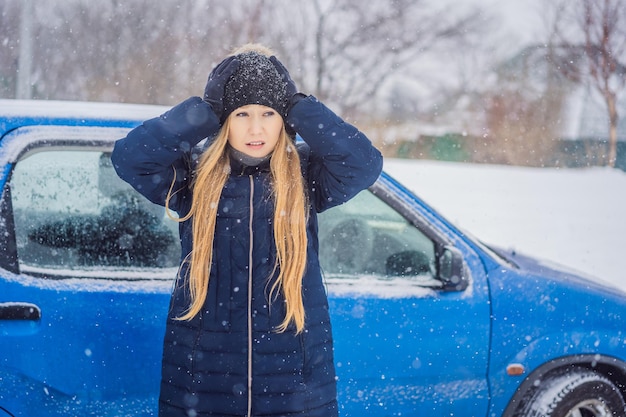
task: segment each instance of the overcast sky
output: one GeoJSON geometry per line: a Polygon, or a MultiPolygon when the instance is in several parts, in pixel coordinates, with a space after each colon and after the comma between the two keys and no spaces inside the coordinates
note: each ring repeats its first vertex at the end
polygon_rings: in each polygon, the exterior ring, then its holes
{"type": "Polygon", "coordinates": [[[502,33],[504,38],[520,45],[541,41],[546,38],[544,36],[544,23],[542,20],[542,11],[545,10],[547,3],[552,0],[470,0],[475,2],[488,10],[492,10],[502,17],[502,33]]]}

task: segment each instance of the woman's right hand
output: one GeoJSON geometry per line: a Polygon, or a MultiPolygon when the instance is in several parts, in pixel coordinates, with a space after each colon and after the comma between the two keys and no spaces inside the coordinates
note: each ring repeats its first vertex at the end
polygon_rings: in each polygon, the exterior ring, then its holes
{"type": "Polygon", "coordinates": [[[224,60],[214,68],[210,74],[206,85],[203,100],[209,104],[220,121],[222,120],[224,108],[223,101],[225,89],[225,86],[228,80],[236,71],[239,67],[240,63],[235,56],[230,56],[224,60]]]}
{"type": "Polygon", "coordinates": [[[288,71],[285,67],[275,56],[271,56],[270,60],[274,66],[281,77],[286,86],[286,95],[287,101],[286,110],[284,115],[281,115],[285,118],[287,117],[291,109],[297,102],[306,97],[303,93],[299,93],[295,83],[291,77],[288,71]]]}

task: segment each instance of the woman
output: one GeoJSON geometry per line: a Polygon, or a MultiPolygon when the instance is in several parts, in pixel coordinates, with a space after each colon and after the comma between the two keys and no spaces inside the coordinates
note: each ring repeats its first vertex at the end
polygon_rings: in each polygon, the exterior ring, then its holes
{"type": "Polygon", "coordinates": [[[329,416],[338,415],[331,329],[327,301],[318,260],[317,213],[345,202],[377,180],[382,166],[382,157],[361,132],[338,117],[314,97],[300,94],[285,68],[264,46],[246,45],[220,63],[210,74],[203,99],[194,96],[157,118],[145,122],[116,143],[112,159],[119,176],[152,201],[178,213],[182,251],[180,271],[172,296],[165,334],[159,412],[159,416],[329,416]],[[207,137],[207,142],[199,156],[194,147],[207,137]],[[295,145],[294,130],[305,142],[295,145]]]}

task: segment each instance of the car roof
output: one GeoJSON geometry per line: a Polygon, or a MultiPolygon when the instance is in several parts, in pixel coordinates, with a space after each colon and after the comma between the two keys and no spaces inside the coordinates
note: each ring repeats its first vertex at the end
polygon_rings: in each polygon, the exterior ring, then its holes
{"type": "Polygon", "coordinates": [[[24,126],[41,125],[102,126],[113,126],[132,127],[145,120],[155,117],[167,111],[170,107],[144,104],[66,101],[52,100],[14,100],[0,99],[0,138],[13,129],[24,126]]]}

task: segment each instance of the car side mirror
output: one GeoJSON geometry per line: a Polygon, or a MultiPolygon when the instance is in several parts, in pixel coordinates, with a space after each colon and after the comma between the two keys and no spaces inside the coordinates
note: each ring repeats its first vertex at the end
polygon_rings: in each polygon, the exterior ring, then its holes
{"type": "Polygon", "coordinates": [[[460,250],[452,246],[444,246],[437,260],[437,276],[443,285],[443,290],[450,291],[463,291],[468,287],[470,275],[470,272],[460,250]]]}

